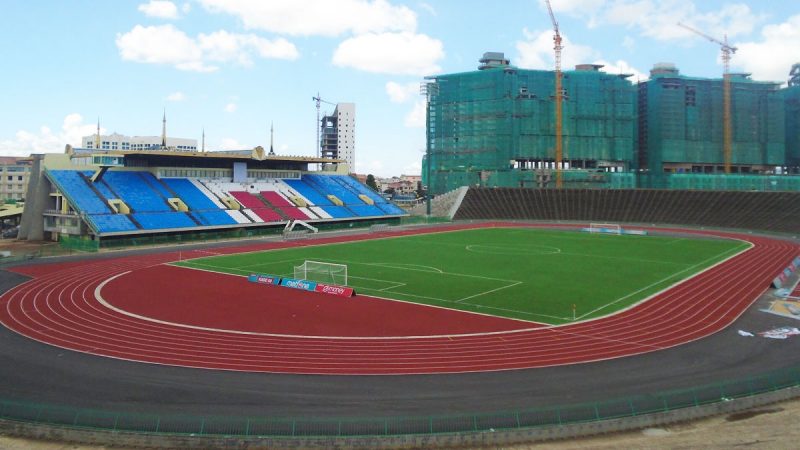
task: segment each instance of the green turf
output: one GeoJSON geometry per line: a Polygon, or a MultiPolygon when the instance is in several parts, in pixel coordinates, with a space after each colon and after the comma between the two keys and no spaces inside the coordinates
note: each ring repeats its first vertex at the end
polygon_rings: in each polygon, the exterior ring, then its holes
{"type": "Polygon", "coordinates": [[[264,273],[291,276],[294,267],[308,260],[348,264],[349,285],[362,294],[554,324],[571,322],[575,303],[578,319],[605,315],[626,307],[746,248],[747,244],[731,240],[595,234],[525,228],[487,228],[285,249],[197,259],[178,263],[183,266],[242,275],[264,273]]]}

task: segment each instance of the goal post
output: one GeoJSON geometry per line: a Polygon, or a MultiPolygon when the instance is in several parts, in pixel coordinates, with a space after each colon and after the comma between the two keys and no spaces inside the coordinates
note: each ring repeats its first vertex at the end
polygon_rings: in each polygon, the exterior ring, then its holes
{"type": "Polygon", "coordinates": [[[347,286],[348,282],[348,265],[306,260],[301,266],[294,266],[294,278],[311,281],[333,284],[341,286],[347,286]]]}
{"type": "Polygon", "coordinates": [[[622,234],[622,228],[619,224],[609,223],[591,223],[588,231],[591,233],[621,234],[622,234]]]}

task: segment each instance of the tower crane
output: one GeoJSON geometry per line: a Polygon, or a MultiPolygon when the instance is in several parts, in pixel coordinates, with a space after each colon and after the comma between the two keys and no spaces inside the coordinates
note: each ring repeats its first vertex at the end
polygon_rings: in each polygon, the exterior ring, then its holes
{"type": "Polygon", "coordinates": [[[729,69],[732,56],[738,49],[734,46],[728,45],[727,34],[721,41],[698,30],[679,22],[678,25],[714,43],[720,45],[721,51],[721,57],[724,65],[723,84],[723,142],[724,164],[724,170],[727,175],[731,172],[732,150],[732,130],[731,107],[731,83],[729,69]]]}
{"type": "Polygon", "coordinates": [[[319,92],[318,91],[317,95],[312,97],[316,104],[316,110],[317,114],[316,121],[316,133],[317,131],[316,140],[316,157],[319,158],[320,156],[320,127],[321,129],[320,120],[320,111],[321,103],[324,103],[335,106],[337,104],[321,99],[319,92]]]}
{"type": "Polygon", "coordinates": [[[559,26],[552,9],[550,0],[546,0],[546,3],[553,28],[554,34],[553,40],[554,44],[555,80],[555,156],[556,182],[556,188],[562,188],[562,175],[561,171],[562,159],[562,103],[563,99],[562,82],[561,62],[562,38],[559,31],[559,26]]]}

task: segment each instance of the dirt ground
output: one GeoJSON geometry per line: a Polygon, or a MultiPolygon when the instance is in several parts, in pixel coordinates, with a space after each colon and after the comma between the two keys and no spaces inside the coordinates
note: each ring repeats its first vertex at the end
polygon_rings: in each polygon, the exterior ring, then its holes
{"type": "MultiPolygon", "coordinates": [[[[755,449],[780,449],[797,448],[800,437],[800,427],[795,426],[800,413],[800,399],[758,408],[748,411],[665,427],[566,441],[561,441],[505,447],[509,450],[518,450],[543,448],[559,450],[580,449],[618,450],[631,448],[650,449],[697,449],[727,449],[737,447],[743,447],[755,449]]],[[[0,435],[0,449],[9,450],[97,450],[111,448],[103,446],[80,445],[30,440],[0,435]]],[[[114,449],[124,449],[115,445],[114,449]]]]}

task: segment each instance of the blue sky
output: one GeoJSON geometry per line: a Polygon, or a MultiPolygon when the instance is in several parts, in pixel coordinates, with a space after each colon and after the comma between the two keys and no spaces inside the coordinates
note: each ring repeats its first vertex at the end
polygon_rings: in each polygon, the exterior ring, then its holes
{"type": "MultiPolygon", "coordinates": [[[[315,155],[316,110],[312,98],[318,91],[326,101],[356,103],[356,172],[386,176],[418,173],[424,148],[424,107],[418,86],[425,75],[474,70],[483,51],[500,51],[522,68],[552,69],[552,33],[544,0],[506,0],[491,2],[472,0],[267,0],[91,1],[3,0],[0,24],[2,107],[0,126],[0,155],[26,155],[32,152],[62,152],[65,144],[78,144],[81,135],[92,134],[99,116],[103,131],[134,135],[159,135],[162,110],[166,108],[169,135],[199,139],[205,127],[207,148],[212,150],[269,145],[269,123],[275,122],[275,150],[283,155],[315,155]]],[[[674,62],[685,75],[720,77],[719,47],[676,26],[679,20],[720,38],[727,33],[730,42],[738,47],[731,70],[751,72],[754,79],[785,81],[792,63],[800,62],[800,7],[796,1],[636,0],[551,0],[565,40],[564,68],[583,62],[604,63],[607,71],[633,73],[642,80],[656,62],[674,62]]]]}

